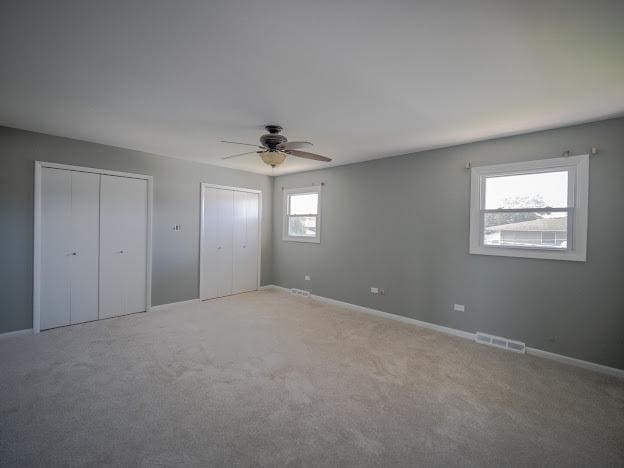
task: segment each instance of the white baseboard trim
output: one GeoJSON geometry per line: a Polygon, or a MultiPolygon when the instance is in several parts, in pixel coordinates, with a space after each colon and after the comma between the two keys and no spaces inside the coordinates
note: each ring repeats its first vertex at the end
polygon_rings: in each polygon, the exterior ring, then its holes
{"type": "MultiPolygon", "coordinates": [[[[329,304],[344,307],[355,311],[369,314],[375,316],[402,322],[408,324],[414,325],[467,339],[474,341],[475,334],[468,332],[423,321],[357,305],[317,295],[311,295],[310,298],[329,304]]],[[[600,373],[620,378],[624,378],[624,369],[619,369],[550,352],[541,350],[536,348],[526,347],[526,353],[538,357],[600,373]]],[[[272,289],[288,293],[290,294],[290,289],[275,285],[267,285],[260,288],[263,289],[272,289]]]]}
{"type": "Polygon", "coordinates": [[[441,332],[447,334],[471,340],[474,340],[474,333],[467,332],[427,322],[382,311],[324,297],[316,295],[311,295],[310,297],[321,302],[333,305],[345,307],[355,311],[364,313],[375,316],[393,320],[416,326],[441,332]]]}
{"type": "Polygon", "coordinates": [[[624,369],[615,368],[571,357],[550,352],[535,348],[526,347],[526,353],[535,356],[555,361],[561,363],[612,376],[620,378],[624,378],[624,369]]]}
{"type": "MultiPolygon", "coordinates": [[[[378,310],[333,299],[318,295],[310,294],[309,298],[325,303],[341,307],[375,316],[393,320],[425,328],[442,332],[450,335],[457,336],[474,341],[474,333],[466,332],[462,330],[455,329],[431,323],[378,310]]],[[[291,294],[291,289],[276,285],[267,285],[260,288],[266,290],[271,289],[291,294]]]]}
{"type": "Polygon", "coordinates": [[[290,293],[290,289],[276,285],[272,284],[268,284],[270,285],[266,285],[260,286],[259,290],[275,290],[279,291],[286,292],[290,293]]]}
{"type": "Polygon", "coordinates": [[[163,304],[155,306],[150,307],[150,312],[156,312],[173,307],[179,306],[188,305],[201,302],[199,298],[195,298],[197,299],[185,300],[187,301],[182,301],[171,303],[163,304]]]}
{"type": "Polygon", "coordinates": [[[30,329],[25,329],[8,332],[0,334],[0,340],[9,338],[22,336],[31,335],[33,334],[33,330],[32,328],[30,329]]]}

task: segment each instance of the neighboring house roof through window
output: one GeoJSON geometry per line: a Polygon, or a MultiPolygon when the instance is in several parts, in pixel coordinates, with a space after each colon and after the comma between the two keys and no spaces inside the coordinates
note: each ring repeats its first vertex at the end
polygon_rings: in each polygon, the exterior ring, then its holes
{"type": "Polygon", "coordinates": [[[567,217],[554,217],[552,218],[543,218],[534,220],[495,226],[490,226],[485,229],[488,231],[567,231],[567,217]]]}

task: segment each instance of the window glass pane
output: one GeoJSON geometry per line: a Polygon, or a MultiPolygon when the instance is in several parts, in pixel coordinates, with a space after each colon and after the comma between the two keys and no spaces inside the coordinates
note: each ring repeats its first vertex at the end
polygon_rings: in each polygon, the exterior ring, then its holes
{"type": "Polygon", "coordinates": [[[288,216],[288,236],[307,237],[316,237],[317,225],[317,220],[316,216],[288,216]]]}
{"type": "Polygon", "coordinates": [[[483,243],[487,246],[506,246],[540,248],[548,248],[567,249],[567,213],[558,212],[549,214],[530,212],[507,212],[505,213],[484,213],[484,222],[483,243]]]}
{"type": "Polygon", "coordinates": [[[542,208],[546,207],[559,208],[568,207],[568,171],[563,171],[495,177],[487,177],[485,183],[485,209],[542,208]]]}
{"type": "Polygon", "coordinates": [[[290,195],[289,202],[289,214],[293,215],[314,214],[318,214],[318,193],[305,193],[303,194],[296,194],[290,195]]]}

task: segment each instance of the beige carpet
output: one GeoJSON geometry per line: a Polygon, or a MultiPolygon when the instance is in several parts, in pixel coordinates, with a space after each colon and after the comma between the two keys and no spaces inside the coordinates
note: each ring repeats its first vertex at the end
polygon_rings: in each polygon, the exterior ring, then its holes
{"type": "Polygon", "coordinates": [[[0,340],[0,465],[139,465],[143,466],[214,465],[398,466],[413,465],[463,466],[538,465],[624,465],[624,381],[538,359],[485,347],[462,339],[272,291],[261,291],[207,302],[53,330],[33,336],[0,340]]]}

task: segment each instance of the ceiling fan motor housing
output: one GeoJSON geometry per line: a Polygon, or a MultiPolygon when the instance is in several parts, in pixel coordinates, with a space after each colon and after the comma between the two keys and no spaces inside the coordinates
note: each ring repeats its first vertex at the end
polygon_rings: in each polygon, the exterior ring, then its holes
{"type": "Polygon", "coordinates": [[[260,137],[260,141],[262,145],[268,148],[272,151],[276,151],[278,145],[286,142],[287,138],[282,135],[279,135],[279,133],[282,129],[282,127],[278,125],[266,125],[265,128],[270,133],[265,134],[260,137]]]}

